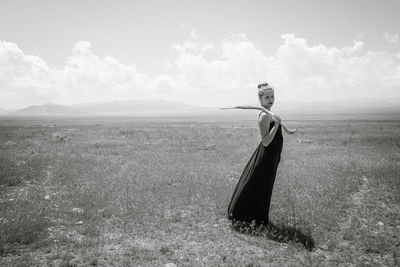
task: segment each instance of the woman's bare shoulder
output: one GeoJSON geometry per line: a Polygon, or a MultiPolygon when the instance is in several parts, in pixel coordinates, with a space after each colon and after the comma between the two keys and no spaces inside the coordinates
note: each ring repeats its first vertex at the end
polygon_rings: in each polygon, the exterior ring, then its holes
{"type": "Polygon", "coordinates": [[[268,122],[268,123],[270,122],[270,118],[266,112],[261,111],[259,114],[259,123],[263,123],[268,122]]]}

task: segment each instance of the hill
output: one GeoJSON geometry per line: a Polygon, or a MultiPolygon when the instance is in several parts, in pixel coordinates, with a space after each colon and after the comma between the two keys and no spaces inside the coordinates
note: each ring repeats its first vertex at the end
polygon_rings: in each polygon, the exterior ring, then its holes
{"type": "Polygon", "coordinates": [[[49,103],[45,103],[47,104],[40,105],[36,105],[30,106],[26,108],[15,111],[8,114],[6,115],[21,116],[77,116],[88,115],[87,113],[77,109],[67,106],[60,105],[49,103]]]}
{"type": "Polygon", "coordinates": [[[8,113],[11,111],[4,109],[0,108],[0,115],[3,115],[8,113]]]}
{"type": "Polygon", "coordinates": [[[203,110],[207,110],[207,108],[201,108],[192,106],[185,103],[168,101],[162,100],[123,100],[119,101],[108,102],[98,103],[88,103],[75,105],[71,106],[84,112],[96,115],[160,115],[165,114],[186,113],[190,113],[197,112],[203,110]]]}
{"type": "MultiPolygon", "coordinates": [[[[0,110],[0,115],[7,116],[127,116],[150,117],[180,117],[189,118],[189,117],[207,120],[241,120],[254,119],[258,111],[252,110],[226,110],[222,111],[217,107],[199,107],[190,105],[185,103],[161,100],[155,100],[127,100],[97,103],[87,103],[68,106],[49,103],[41,105],[30,106],[20,110],[14,111],[0,110]]],[[[310,102],[310,103],[291,101],[292,102],[277,101],[272,110],[286,120],[319,119],[328,119],[339,120],[343,119],[394,120],[400,120],[400,104],[397,102],[384,101],[380,100],[375,101],[369,100],[344,100],[340,101],[310,102]]],[[[257,102],[250,105],[259,105],[257,102]]]]}

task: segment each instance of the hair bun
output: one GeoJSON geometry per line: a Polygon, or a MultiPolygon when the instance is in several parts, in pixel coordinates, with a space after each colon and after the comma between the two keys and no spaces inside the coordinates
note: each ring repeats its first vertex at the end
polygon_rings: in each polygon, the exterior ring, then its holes
{"type": "Polygon", "coordinates": [[[257,85],[258,89],[259,89],[264,86],[268,86],[268,82],[265,82],[257,85]]]}

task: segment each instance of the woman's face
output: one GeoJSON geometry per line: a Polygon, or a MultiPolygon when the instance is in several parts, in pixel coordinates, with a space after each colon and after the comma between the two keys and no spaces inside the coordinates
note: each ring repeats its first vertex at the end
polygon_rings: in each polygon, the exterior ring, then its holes
{"type": "Polygon", "coordinates": [[[271,89],[269,89],[264,91],[262,96],[260,98],[260,102],[263,107],[267,108],[271,108],[273,104],[275,99],[274,98],[274,91],[271,89]]]}

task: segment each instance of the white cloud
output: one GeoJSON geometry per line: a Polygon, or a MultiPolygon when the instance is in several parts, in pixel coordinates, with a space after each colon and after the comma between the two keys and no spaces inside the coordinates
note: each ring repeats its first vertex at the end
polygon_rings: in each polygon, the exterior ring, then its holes
{"type": "Polygon", "coordinates": [[[310,101],[325,99],[366,98],[400,97],[399,92],[400,80],[398,80],[400,62],[395,55],[387,52],[365,51],[365,47],[363,43],[355,40],[352,46],[337,48],[333,47],[329,48],[323,45],[309,46],[305,39],[298,38],[291,34],[281,35],[285,43],[279,48],[276,56],[269,58],[268,63],[268,73],[271,80],[281,88],[285,88],[284,98],[297,100],[310,101]]]}
{"type": "Polygon", "coordinates": [[[7,108],[19,108],[34,104],[40,104],[44,102],[53,102],[63,104],[68,104],[97,101],[106,101],[133,98],[143,97],[152,92],[153,82],[146,76],[137,72],[135,65],[123,65],[116,59],[109,56],[101,58],[93,53],[90,43],[82,41],[77,43],[73,49],[72,54],[64,68],[60,70],[49,68],[46,63],[37,56],[25,55],[14,43],[0,42],[0,106],[7,108]]]}
{"type": "Polygon", "coordinates": [[[201,40],[186,42],[182,45],[176,45],[172,48],[179,53],[178,57],[174,63],[176,74],[174,78],[177,82],[177,90],[185,101],[198,105],[227,105],[243,101],[252,102],[256,101],[257,92],[256,87],[257,83],[265,80],[266,61],[267,59],[261,52],[252,42],[248,41],[246,35],[240,34],[225,40],[218,44],[214,44],[209,42],[201,40]]]}
{"type": "Polygon", "coordinates": [[[352,45],[339,48],[322,45],[309,45],[305,39],[299,38],[292,34],[286,34],[281,36],[284,42],[278,49],[275,55],[267,57],[244,34],[240,34],[216,44],[206,52],[201,49],[206,43],[198,41],[191,41],[190,46],[186,43],[176,50],[180,54],[175,64],[178,73],[175,79],[180,81],[180,90],[187,101],[195,104],[226,105],[255,102],[257,101],[256,83],[263,81],[268,81],[275,85],[278,99],[285,100],[311,101],[356,98],[400,98],[400,60],[396,54],[382,51],[367,51],[363,42],[355,40],[352,45]]]}
{"type": "Polygon", "coordinates": [[[197,30],[193,29],[191,29],[190,32],[191,37],[194,39],[198,39],[199,38],[199,34],[197,30]]]}
{"type": "Polygon", "coordinates": [[[292,100],[309,101],[354,98],[400,98],[400,59],[399,54],[383,51],[368,51],[364,43],[357,40],[345,47],[328,47],[322,44],[311,45],[304,39],[291,34],[281,35],[283,42],[272,57],[264,55],[259,47],[244,34],[237,34],[219,42],[212,42],[205,40],[196,32],[192,39],[172,46],[172,50],[177,53],[177,59],[164,64],[168,66],[165,74],[154,77],[150,77],[138,71],[134,64],[122,64],[116,58],[109,56],[101,58],[93,52],[89,42],[81,41],[76,44],[64,68],[60,69],[50,69],[44,61],[36,56],[26,55],[14,44],[0,41],[0,107],[6,108],[19,107],[51,101],[62,104],[129,99],[161,98],[188,102],[197,105],[206,105],[223,106],[257,102],[257,83],[267,81],[275,85],[277,100],[292,100]]]}
{"type": "Polygon", "coordinates": [[[2,107],[11,108],[20,102],[19,107],[22,107],[28,105],[32,102],[39,101],[44,102],[48,100],[48,91],[51,85],[48,79],[50,70],[46,63],[37,56],[26,55],[19,49],[17,45],[9,42],[0,41],[0,104],[2,107]]]}
{"type": "Polygon", "coordinates": [[[39,87],[46,86],[46,77],[50,71],[46,63],[37,56],[28,56],[23,53],[15,44],[6,42],[0,41],[0,71],[1,77],[3,77],[0,81],[5,88],[12,87],[29,87],[27,86],[39,87]]]}
{"type": "Polygon", "coordinates": [[[70,96],[72,101],[77,101],[81,102],[90,101],[104,101],[128,98],[133,98],[136,94],[145,92],[150,82],[149,78],[137,72],[135,65],[126,65],[122,64],[115,58],[108,56],[100,58],[92,52],[90,43],[81,41],[77,43],[73,50],[72,56],[68,59],[68,63],[60,74],[61,78],[59,81],[58,87],[62,89],[66,97],[70,96]]]}
{"type": "Polygon", "coordinates": [[[393,34],[388,32],[385,32],[383,35],[384,38],[386,42],[393,44],[398,44],[400,39],[399,34],[397,33],[393,34]]]}

